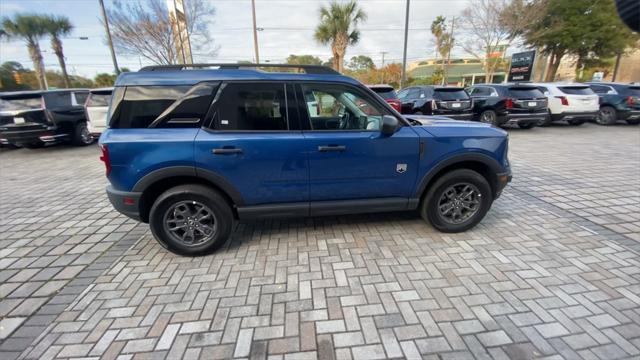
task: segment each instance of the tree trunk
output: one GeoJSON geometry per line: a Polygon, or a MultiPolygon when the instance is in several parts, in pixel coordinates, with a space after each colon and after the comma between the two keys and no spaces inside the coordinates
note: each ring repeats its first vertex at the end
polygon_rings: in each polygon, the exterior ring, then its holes
{"type": "Polygon", "coordinates": [[[62,73],[65,87],[70,89],[70,82],[66,67],[65,59],[64,57],[62,43],[58,37],[52,37],[51,41],[51,45],[54,52],[58,58],[59,63],[62,73]]]}
{"type": "Polygon", "coordinates": [[[560,63],[564,54],[564,51],[553,51],[551,54],[549,69],[548,73],[547,71],[547,76],[545,80],[547,82],[553,82],[555,79],[556,73],[560,65],[560,63]]]}
{"type": "Polygon", "coordinates": [[[39,87],[41,90],[45,90],[45,82],[44,78],[45,74],[43,72],[43,60],[39,46],[38,42],[30,42],[27,46],[31,58],[33,63],[38,81],[39,87]]]}

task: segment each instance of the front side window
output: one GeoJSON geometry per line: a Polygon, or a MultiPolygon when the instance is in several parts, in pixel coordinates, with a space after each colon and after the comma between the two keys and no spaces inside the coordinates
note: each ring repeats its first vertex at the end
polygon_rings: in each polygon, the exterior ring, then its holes
{"type": "Polygon", "coordinates": [[[307,108],[310,109],[310,103],[317,103],[318,110],[316,114],[309,110],[308,113],[312,130],[379,130],[384,112],[378,105],[364,94],[345,86],[322,84],[302,85],[304,97],[307,102],[307,108]]]}
{"type": "Polygon", "coordinates": [[[71,92],[51,92],[53,93],[48,93],[44,96],[46,107],[51,109],[54,108],[68,107],[71,106],[71,92]]]}
{"type": "Polygon", "coordinates": [[[285,88],[285,84],[279,83],[229,83],[222,89],[222,93],[218,101],[218,107],[214,125],[216,130],[239,131],[285,131],[289,129],[287,114],[287,106],[285,88]]]}
{"type": "Polygon", "coordinates": [[[74,95],[76,100],[76,104],[80,106],[82,106],[86,101],[89,94],[89,93],[85,91],[83,92],[75,92],[74,95]]]}

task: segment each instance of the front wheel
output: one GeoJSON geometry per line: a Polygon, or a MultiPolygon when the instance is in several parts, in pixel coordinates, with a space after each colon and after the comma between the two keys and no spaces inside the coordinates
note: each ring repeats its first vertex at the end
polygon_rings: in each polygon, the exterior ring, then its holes
{"type": "Polygon", "coordinates": [[[602,106],[596,119],[596,122],[601,125],[612,125],[616,123],[617,117],[616,111],[613,107],[607,106],[602,106]]]}
{"type": "Polygon", "coordinates": [[[499,124],[498,125],[497,115],[495,111],[491,110],[484,110],[480,115],[480,119],[479,117],[480,122],[486,123],[490,124],[494,126],[498,126],[499,124]]]}
{"type": "Polygon", "coordinates": [[[231,207],[221,194],[211,188],[201,185],[192,184],[178,186],[170,189],[159,196],[152,206],[149,217],[149,222],[152,233],[158,242],[171,251],[178,254],[192,256],[204,255],[214,251],[224,245],[230,236],[234,221],[231,207]]]}
{"type": "Polygon", "coordinates": [[[491,188],[486,179],[475,171],[467,169],[458,169],[447,173],[440,177],[430,188],[421,203],[420,212],[421,217],[428,221],[438,230],[449,233],[463,232],[477,225],[484,217],[490,208],[493,200],[491,188]]]}
{"type": "Polygon", "coordinates": [[[585,123],[585,121],[583,120],[571,119],[573,120],[568,120],[568,124],[575,126],[577,126],[581,125],[585,123]]]}
{"type": "Polygon", "coordinates": [[[94,140],[88,129],[86,122],[81,122],[75,125],[72,141],[73,144],[77,146],[86,146],[91,144],[94,140]]]}

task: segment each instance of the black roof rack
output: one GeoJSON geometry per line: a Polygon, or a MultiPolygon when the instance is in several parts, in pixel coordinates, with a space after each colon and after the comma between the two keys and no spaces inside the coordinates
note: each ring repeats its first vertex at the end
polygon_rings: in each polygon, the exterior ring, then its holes
{"type": "Polygon", "coordinates": [[[328,67],[320,65],[303,65],[281,64],[256,64],[248,63],[246,64],[242,63],[238,64],[222,63],[199,63],[197,64],[186,64],[164,65],[156,65],[143,67],[138,71],[152,71],[175,70],[183,70],[187,68],[200,68],[217,67],[221,69],[259,68],[291,68],[304,70],[305,73],[310,74],[320,74],[335,75],[340,73],[328,67]]]}

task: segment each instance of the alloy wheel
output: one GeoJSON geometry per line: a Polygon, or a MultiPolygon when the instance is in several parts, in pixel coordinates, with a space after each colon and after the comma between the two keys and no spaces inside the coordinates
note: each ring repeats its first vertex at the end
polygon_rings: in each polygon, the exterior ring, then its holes
{"type": "Polygon", "coordinates": [[[163,226],[165,230],[171,237],[187,246],[194,246],[203,244],[213,239],[217,231],[217,223],[216,218],[212,210],[201,202],[191,201],[181,201],[176,203],[168,209],[164,216],[163,226]]]}
{"type": "Polygon", "coordinates": [[[466,221],[477,213],[480,208],[482,200],[482,195],[476,186],[470,183],[463,182],[449,186],[442,194],[438,202],[438,211],[441,218],[446,222],[452,224],[459,224],[466,221]]]}

